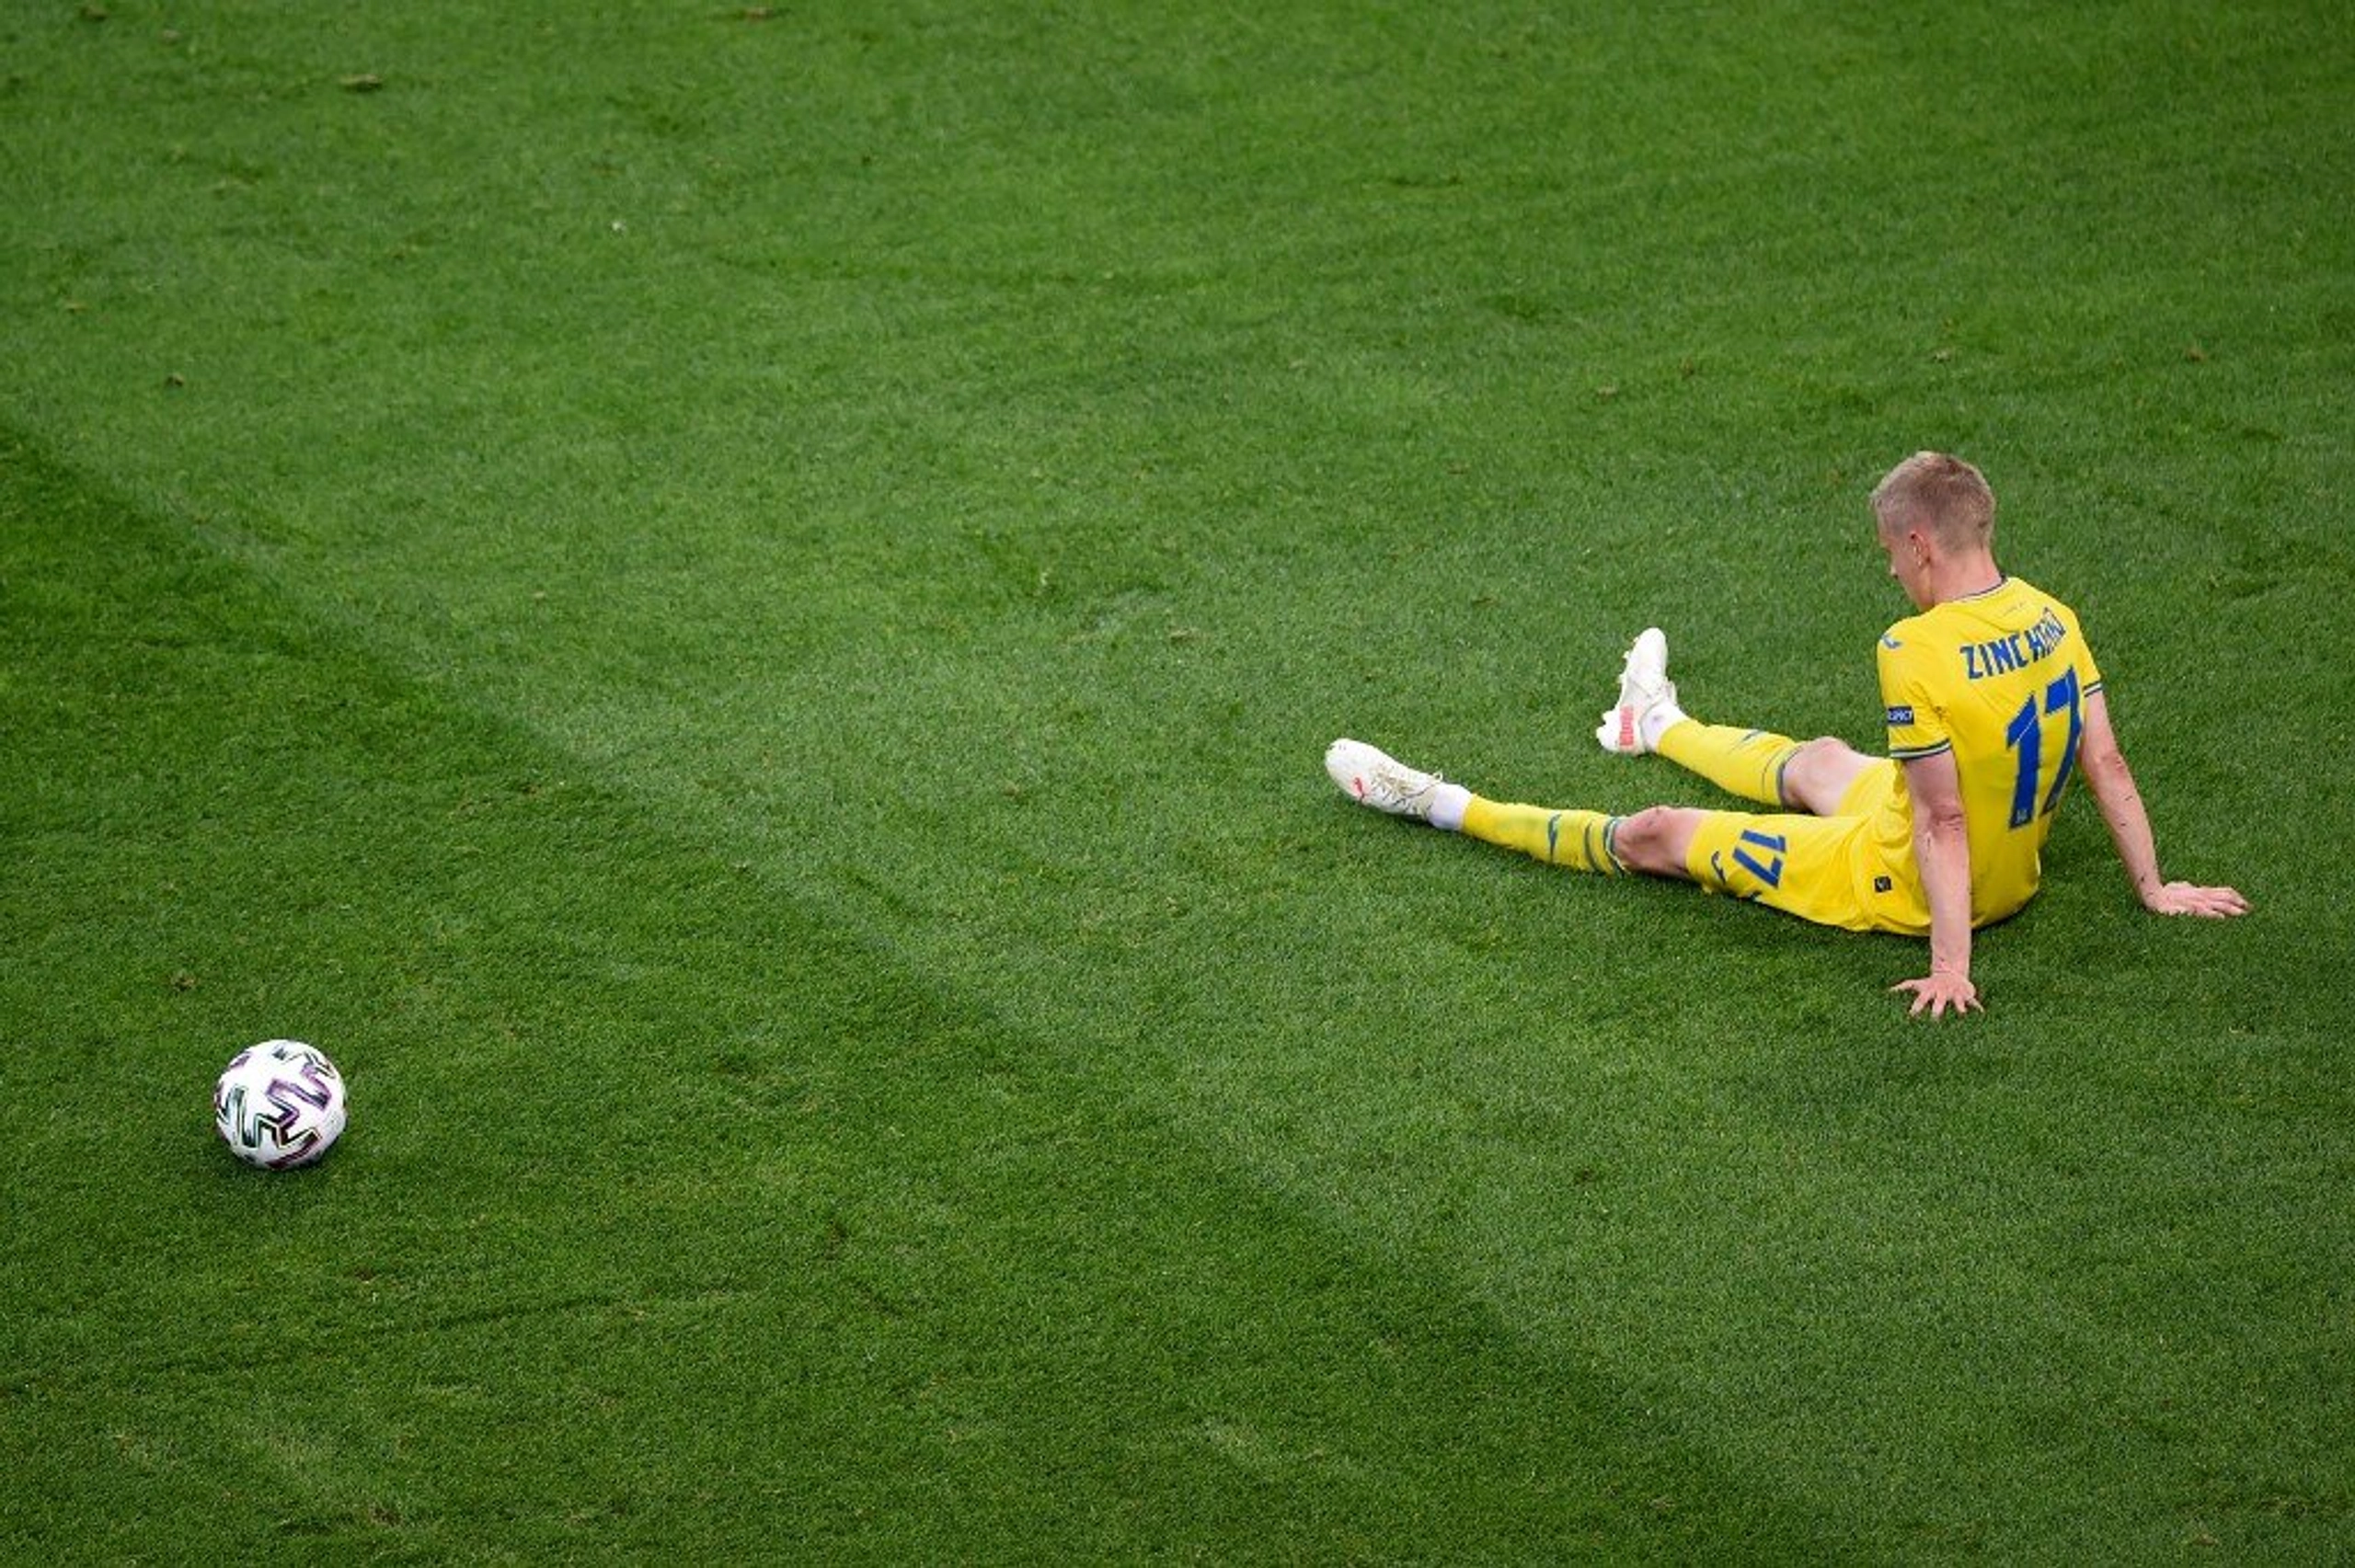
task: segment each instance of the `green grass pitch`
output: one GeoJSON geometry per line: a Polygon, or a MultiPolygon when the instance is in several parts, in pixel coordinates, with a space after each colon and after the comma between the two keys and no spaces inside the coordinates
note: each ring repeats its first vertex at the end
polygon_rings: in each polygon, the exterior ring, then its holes
{"type": "Polygon", "coordinates": [[[518,4],[20,0],[0,16],[0,1550],[6,1562],[2328,1562],[2355,1556],[2355,1102],[2349,1087],[2347,780],[2354,776],[2355,36],[2327,4],[1539,5],[518,4]],[[1665,764],[1603,756],[1587,734],[1634,632],[1667,626],[1687,704],[1706,717],[1877,741],[1871,638],[1905,608],[1871,544],[1865,493],[1916,447],[1978,460],[2002,499],[2001,557],[2082,611],[2173,875],[2242,886],[2257,912],[2222,926],[2142,916],[2085,798],[2063,812],[2037,903],[1977,945],[1986,1015],[1930,1027],[1885,994],[1920,948],[1823,932],[1671,886],[1573,877],[1348,807],[1318,761],[1348,732],[1499,795],[1613,809],[1714,797],[1665,764]],[[213,1141],[206,1095],[234,1050],[271,1035],[320,1044],[350,1081],[351,1130],[315,1172],[249,1173],[213,1141]]]}

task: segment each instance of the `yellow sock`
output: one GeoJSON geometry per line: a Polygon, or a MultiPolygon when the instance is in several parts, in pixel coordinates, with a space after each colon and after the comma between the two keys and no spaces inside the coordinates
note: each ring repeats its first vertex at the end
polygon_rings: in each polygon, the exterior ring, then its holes
{"type": "Polygon", "coordinates": [[[1671,726],[1660,737],[1655,749],[1660,755],[1742,797],[1782,808],[1787,804],[1781,789],[1782,772],[1799,745],[1787,738],[1763,731],[1709,725],[1688,718],[1671,726]]]}
{"type": "Polygon", "coordinates": [[[1626,869],[1613,853],[1612,841],[1620,818],[1588,810],[1550,808],[1490,801],[1476,795],[1466,805],[1461,831],[1472,837],[1569,869],[1609,875],[1623,875],[1626,869]]]}

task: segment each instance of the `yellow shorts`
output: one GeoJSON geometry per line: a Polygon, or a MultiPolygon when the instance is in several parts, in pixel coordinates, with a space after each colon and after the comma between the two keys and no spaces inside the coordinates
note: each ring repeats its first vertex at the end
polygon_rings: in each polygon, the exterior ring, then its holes
{"type": "Polygon", "coordinates": [[[1900,779],[1899,763],[1884,758],[1870,764],[1844,793],[1833,816],[1707,811],[1687,853],[1687,872],[1705,889],[1759,902],[1817,923],[1854,930],[1926,935],[1929,911],[1913,860],[1910,832],[1893,832],[1892,810],[1900,779]]]}

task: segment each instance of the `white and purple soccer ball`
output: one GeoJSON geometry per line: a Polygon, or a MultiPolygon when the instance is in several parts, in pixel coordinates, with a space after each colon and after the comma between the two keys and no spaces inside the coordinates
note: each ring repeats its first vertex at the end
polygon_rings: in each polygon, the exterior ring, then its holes
{"type": "Polygon", "coordinates": [[[214,1093],[215,1126],[220,1135],[238,1159],[263,1169],[282,1170],[314,1163],[337,1141],[347,1123],[345,1085],[339,1070],[324,1053],[303,1042],[271,1039],[241,1051],[220,1075],[214,1093]]]}

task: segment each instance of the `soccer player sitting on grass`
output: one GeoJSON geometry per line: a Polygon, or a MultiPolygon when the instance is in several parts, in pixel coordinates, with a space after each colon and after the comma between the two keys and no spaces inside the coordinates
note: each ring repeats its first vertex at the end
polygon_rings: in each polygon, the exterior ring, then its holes
{"type": "Polygon", "coordinates": [[[1890,570],[1920,612],[1890,626],[1877,648],[1890,756],[1870,758],[1829,737],[1800,743],[1773,733],[1698,723],[1680,708],[1660,630],[1646,629],[1626,657],[1617,702],[1596,734],[1605,750],[1631,756],[1655,751],[1727,790],[1774,808],[1767,815],[1657,806],[1626,817],[1493,802],[1352,739],[1335,740],[1325,761],[1335,784],[1361,803],[1581,871],[1680,877],[1832,926],[1929,936],[1930,974],[1894,985],[1934,1019],[1981,1006],[1970,972],[1972,930],[2015,914],[2037,889],[2041,848],[2073,772],[2083,771],[2141,901],[2159,914],[2239,915],[2250,907],[2237,890],[2163,880],[2147,815],[2110,723],[2101,678],[2073,611],[2058,600],[2000,570],[1992,553],[1994,498],[1978,468],[1951,456],[1924,452],[1896,466],[1870,497],[1890,570]]]}

